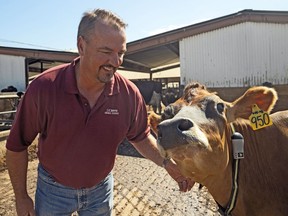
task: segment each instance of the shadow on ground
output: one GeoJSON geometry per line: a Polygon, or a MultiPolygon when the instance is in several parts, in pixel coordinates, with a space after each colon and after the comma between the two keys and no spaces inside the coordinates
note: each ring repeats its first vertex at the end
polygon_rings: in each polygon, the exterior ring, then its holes
{"type": "Polygon", "coordinates": [[[119,146],[118,149],[117,153],[118,155],[127,156],[138,157],[143,158],[143,156],[139,153],[138,152],[130,142],[127,142],[129,141],[125,139],[119,146]]]}

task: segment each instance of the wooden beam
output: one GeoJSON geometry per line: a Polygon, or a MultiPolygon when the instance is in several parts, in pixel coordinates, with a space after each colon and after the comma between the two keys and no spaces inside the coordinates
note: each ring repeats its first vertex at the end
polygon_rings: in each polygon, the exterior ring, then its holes
{"type": "Polygon", "coordinates": [[[64,63],[70,62],[79,55],[77,54],[79,53],[69,52],[59,51],[39,50],[28,49],[18,48],[4,47],[0,47],[0,54],[8,55],[21,56],[28,58],[40,59],[45,60],[52,60],[62,62],[66,62],[64,63]]]}

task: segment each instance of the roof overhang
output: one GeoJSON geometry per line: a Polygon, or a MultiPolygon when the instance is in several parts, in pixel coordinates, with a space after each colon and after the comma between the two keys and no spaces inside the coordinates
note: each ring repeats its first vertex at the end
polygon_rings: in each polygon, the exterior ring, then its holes
{"type": "Polygon", "coordinates": [[[127,44],[127,52],[125,56],[125,60],[130,60],[136,63],[146,66],[146,70],[152,73],[158,72],[162,70],[167,70],[172,65],[180,67],[179,48],[179,43],[182,39],[218,29],[233,25],[239,24],[245,22],[254,22],[277,23],[288,23],[288,11],[266,11],[244,10],[236,13],[225,16],[207,21],[191,25],[156,35],[131,42],[127,44]]]}

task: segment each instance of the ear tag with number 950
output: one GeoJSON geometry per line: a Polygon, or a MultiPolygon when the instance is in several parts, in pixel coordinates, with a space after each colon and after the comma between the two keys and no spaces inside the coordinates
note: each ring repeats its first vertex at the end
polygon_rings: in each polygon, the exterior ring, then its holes
{"type": "Polygon", "coordinates": [[[252,108],[252,114],[249,116],[250,124],[251,125],[253,130],[257,130],[271,125],[273,124],[271,119],[268,113],[260,109],[257,105],[258,104],[254,104],[252,108]]]}

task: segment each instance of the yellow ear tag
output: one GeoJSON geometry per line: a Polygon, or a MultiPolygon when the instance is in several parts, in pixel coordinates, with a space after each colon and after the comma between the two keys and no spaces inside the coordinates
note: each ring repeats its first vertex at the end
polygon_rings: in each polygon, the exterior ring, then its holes
{"type": "Polygon", "coordinates": [[[252,108],[252,114],[249,116],[250,124],[253,129],[253,130],[257,130],[271,125],[273,124],[271,119],[268,113],[260,109],[257,105],[258,104],[254,104],[252,108]]]}

